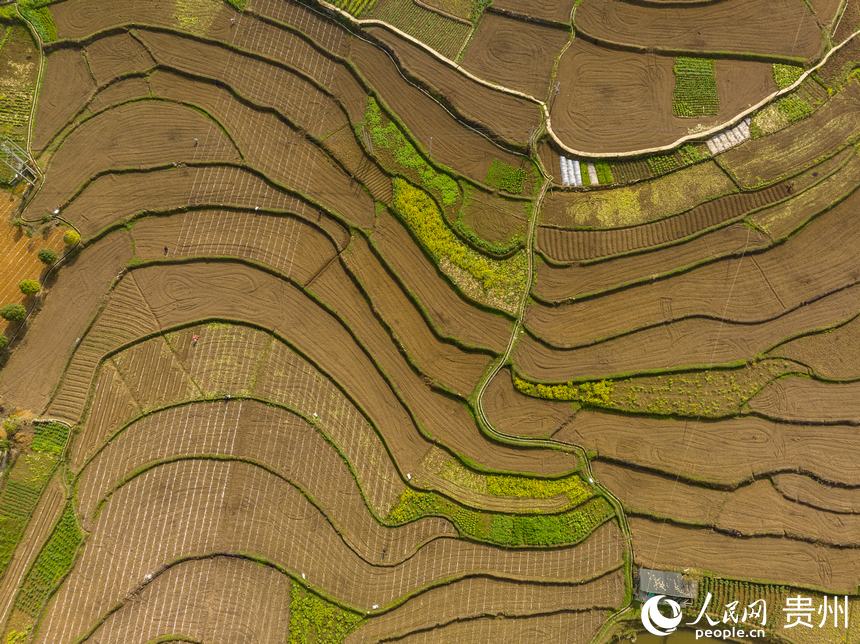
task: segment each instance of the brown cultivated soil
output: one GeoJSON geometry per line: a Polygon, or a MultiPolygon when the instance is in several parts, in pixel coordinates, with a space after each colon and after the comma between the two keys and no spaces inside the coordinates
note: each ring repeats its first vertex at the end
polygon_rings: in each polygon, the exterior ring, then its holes
{"type": "MultiPolygon", "coordinates": [[[[0,348],[0,642],[34,642],[600,642],[633,636],[616,617],[636,614],[633,572],[639,565],[758,584],[833,594],[856,593],[860,570],[860,403],[860,192],[858,45],[849,42],[796,91],[753,115],[751,139],[713,156],[703,140],[655,155],[644,151],[731,120],[794,73],[773,63],[812,64],[860,24],[853,2],[839,21],[836,0],[607,0],[559,1],[379,0],[351,18],[323,4],[286,0],[64,0],[21,9],[41,37],[21,46],[22,25],[0,29],[0,157],[15,140],[38,167],[36,186],[6,186],[0,204],[0,304],[26,303],[26,322],[2,324],[0,348]],[[712,117],[684,119],[672,115],[677,56],[713,58],[719,105],[712,117]],[[599,173],[577,187],[561,174],[562,154],[599,173]],[[27,278],[44,281],[42,294],[24,297],[18,283],[27,278]],[[44,247],[63,256],[51,271],[36,256],[44,247]],[[34,104],[22,82],[42,72],[34,104]]],[[[858,620],[834,641],[860,642],[858,620]]]]}
{"type": "MultiPolygon", "coordinates": [[[[701,118],[680,118],[673,115],[672,98],[675,81],[673,70],[674,59],[668,55],[613,49],[578,38],[562,55],[558,71],[559,93],[552,101],[551,117],[554,131],[565,144],[575,149],[599,154],[603,152],[624,152],[667,145],[697,129],[705,129],[726,121],[776,90],[770,64],[753,61],[723,59],[717,60],[715,73],[719,100],[718,115],[701,118]]],[[[590,4],[587,0],[578,13],[590,4]]]]}
{"type": "Polygon", "coordinates": [[[487,12],[480,21],[463,58],[462,64],[466,69],[480,77],[498,84],[544,99],[547,95],[550,76],[554,60],[568,40],[569,33],[564,30],[522,21],[492,12],[487,12]]]}
{"type": "Polygon", "coordinates": [[[563,23],[569,23],[571,11],[575,3],[573,0],[562,1],[554,0],[532,0],[527,2],[523,0],[498,0],[491,5],[496,9],[524,16],[563,23]]]}
{"type": "Polygon", "coordinates": [[[730,0],[679,7],[663,7],[653,4],[627,2],[622,0],[585,0],[576,12],[575,24],[587,37],[628,48],[652,48],[672,51],[752,54],[764,57],[811,59],[820,52],[822,45],[821,35],[815,18],[803,3],[798,4],[789,0],[730,0]]]}

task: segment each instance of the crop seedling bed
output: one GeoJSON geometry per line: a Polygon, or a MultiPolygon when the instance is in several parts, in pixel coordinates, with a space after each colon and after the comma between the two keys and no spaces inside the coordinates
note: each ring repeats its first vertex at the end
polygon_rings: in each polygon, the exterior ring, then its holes
{"type": "Polygon", "coordinates": [[[719,110],[719,100],[715,72],[715,61],[708,59],[685,57],[677,57],[673,67],[675,82],[673,94],[673,112],[675,116],[686,118],[693,118],[716,115],[719,110]]]}

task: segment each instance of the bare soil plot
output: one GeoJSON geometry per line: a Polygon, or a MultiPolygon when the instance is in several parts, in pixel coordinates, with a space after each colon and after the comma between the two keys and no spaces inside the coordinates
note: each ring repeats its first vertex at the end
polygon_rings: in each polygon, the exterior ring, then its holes
{"type": "Polygon", "coordinates": [[[148,171],[107,173],[90,182],[64,212],[64,216],[77,224],[85,239],[108,227],[113,227],[144,212],[168,211],[189,206],[230,206],[249,209],[257,208],[269,211],[287,211],[300,214],[311,213],[315,220],[321,214],[305,202],[279,191],[258,174],[238,166],[215,164],[194,165],[148,171]],[[159,190],[153,193],[153,183],[158,184],[159,190]]]}
{"type": "Polygon", "coordinates": [[[563,23],[569,23],[572,8],[575,3],[573,0],[568,0],[561,2],[554,0],[536,0],[525,3],[521,0],[499,0],[491,5],[496,9],[526,16],[563,23]]]}
{"type": "Polygon", "coordinates": [[[508,199],[497,193],[492,193],[479,189],[470,188],[465,190],[464,202],[459,216],[460,222],[484,240],[504,248],[509,248],[516,242],[525,238],[529,214],[532,207],[531,202],[508,199]]]}
{"type": "Polygon", "coordinates": [[[392,331],[397,342],[422,372],[440,384],[464,397],[468,396],[488,365],[490,358],[484,354],[463,351],[452,342],[444,342],[435,335],[419,311],[380,262],[363,238],[354,237],[349,247],[342,255],[346,267],[358,281],[376,313],[392,331]]]}
{"type": "Polygon", "coordinates": [[[349,604],[367,611],[374,602],[383,605],[435,581],[452,580],[468,575],[487,574],[514,578],[576,582],[591,579],[617,566],[620,544],[602,529],[576,547],[546,551],[504,551],[486,546],[443,538],[425,545],[416,555],[394,566],[375,566],[345,544],[324,516],[293,487],[254,466],[241,463],[186,461],[163,465],[132,480],[115,493],[100,515],[74,570],[50,602],[39,634],[50,641],[64,641],[84,630],[138,584],[148,571],[156,572],[161,565],[195,553],[242,551],[273,560],[295,575],[306,572],[308,584],[322,588],[349,604]],[[91,574],[99,574],[107,564],[111,569],[100,586],[87,593],[79,592],[91,574]],[[125,558],[107,554],[122,546],[125,558]],[[129,528],[138,525],[130,542],[129,528]],[[230,521],[216,519],[229,515],[230,521]]]}
{"type": "Polygon", "coordinates": [[[819,377],[837,380],[860,379],[860,318],[855,317],[848,322],[833,329],[795,339],[775,348],[769,355],[785,357],[799,362],[810,367],[819,377]]]}
{"type": "Polygon", "coordinates": [[[753,187],[769,183],[800,171],[857,138],[860,109],[860,82],[851,82],[843,91],[833,97],[811,116],[794,125],[772,135],[758,139],[732,149],[720,156],[721,162],[744,187],[753,187]]]}
{"type": "Polygon", "coordinates": [[[333,263],[310,285],[310,291],[335,311],[377,363],[382,372],[389,377],[418,424],[435,440],[440,441],[472,461],[494,470],[529,472],[567,472],[575,466],[575,460],[564,454],[550,450],[533,451],[504,447],[491,441],[483,436],[465,404],[430,387],[422,380],[421,375],[412,370],[363,299],[350,288],[349,279],[339,264],[333,263]]]}
{"type": "Polygon", "coordinates": [[[136,253],[139,258],[154,260],[164,256],[177,257],[239,257],[255,261],[274,269],[286,277],[302,284],[307,283],[337,254],[338,248],[326,234],[303,219],[288,215],[280,216],[251,211],[239,212],[220,210],[204,210],[162,217],[148,217],[137,221],[132,230],[136,253]]]}
{"type": "MultiPolygon", "coordinates": [[[[139,469],[182,457],[217,455],[258,463],[299,489],[319,507],[342,535],[348,546],[370,561],[388,565],[399,563],[412,556],[426,543],[439,537],[457,537],[457,532],[445,518],[431,517],[398,527],[382,530],[378,520],[380,508],[368,508],[358,483],[341,455],[306,421],[287,411],[249,400],[192,403],[153,414],[129,426],[89,463],[79,479],[79,508],[87,526],[96,521],[97,504],[126,478],[139,469]]],[[[373,480],[362,480],[360,486],[370,488],[373,480]]]]}
{"type": "Polygon", "coordinates": [[[88,104],[88,109],[95,112],[99,111],[138,99],[146,98],[151,94],[147,76],[131,76],[116,81],[109,84],[95,94],[88,104]]]}
{"type": "Polygon", "coordinates": [[[475,306],[462,298],[441,273],[415,245],[414,241],[407,230],[392,216],[384,216],[379,219],[371,239],[374,248],[428,313],[438,327],[447,335],[458,338],[468,345],[487,348],[499,353],[503,351],[509,338],[512,322],[503,316],[475,306]]]}
{"type": "Polygon", "coordinates": [[[852,593],[856,587],[860,564],[855,549],[845,549],[768,537],[739,539],[704,529],[686,527],[634,517],[629,521],[639,562],[644,566],[678,570],[692,568],[727,577],[766,580],[770,582],[830,589],[834,592],[852,593]]]}
{"type": "Polygon", "coordinates": [[[645,326],[673,321],[692,315],[737,322],[760,322],[786,313],[816,298],[853,284],[858,276],[849,248],[860,231],[860,225],[855,225],[851,199],[834,207],[826,216],[820,217],[787,241],[766,253],[724,260],[697,268],[671,279],[656,282],[591,300],[552,307],[533,305],[528,309],[527,322],[529,329],[553,346],[569,346],[645,326]],[[836,246],[830,241],[838,238],[845,242],[836,246]],[[637,311],[634,320],[627,313],[637,311]]]}
{"type": "Polygon", "coordinates": [[[844,423],[860,425],[860,382],[842,383],[828,383],[804,377],[787,377],[772,382],[750,401],[749,408],[753,411],[775,419],[782,419],[792,422],[821,423],[844,423]]]}
{"type": "Polygon", "coordinates": [[[613,608],[622,602],[624,588],[623,573],[618,571],[578,586],[552,586],[517,583],[501,580],[478,578],[470,578],[427,591],[401,607],[369,621],[348,638],[346,642],[381,641],[407,633],[432,629],[457,621],[489,614],[512,617],[527,616],[537,607],[546,612],[594,608],[613,608]]]}
{"type": "Polygon", "coordinates": [[[715,528],[719,531],[739,537],[762,536],[782,537],[790,541],[812,541],[832,545],[860,546],[860,516],[840,515],[793,502],[777,491],[769,480],[757,481],[733,491],[714,490],[678,481],[673,477],[661,476],[608,463],[598,463],[595,467],[595,476],[621,500],[627,510],[634,516],[644,515],[656,518],[668,518],[684,524],[715,528]]]}
{"type": "Polygon", "coordinates": [[[590,378],[699,365],[721,364],[750,360],[777,344],[783,339],[798,333],[809,332],[838,323],[855,312],[860,286],[853,286],[794,309],[778,317],[751,323],[730,323],[698,318],[669,321],[601,342],[567,350],[554,349],[530,336],[523,336],[515,351],[514,360],[518,370],[537,380],[558,381],[574,378],[590,378]]]}
{"type": "Polygon", "coordinates": [[[96,87],[82,52],[76,49],[66,48],[53,51],[46,56],[43,84],[38,98],[32,145],[34,151],[41,151],[48,143],[84,106],[96,87]]]}
{"type": "Polygon", "coordinates": [[[199,20],[190,20],[178,11],[174,0],[155,0],[145,3],[139,3],[128,0],[119,0],[104,7],[94,5],[86,0],[65,0],[50,8],[60,39],[82,39],[111,28],[131,24],[146,24],[177,29],[208,36],[229,42],[232,38],[230,17],[233,12],[226,10],[227,3],[211,3],[211,10],[204,23],[199,20]]]}
{"type": "Polygon", "coordinates": [[[53,388],[59,380],[78,338],[84,335],[87,325],[95,314],[101,299],[108,290],[118,271],[133,255],[128,234],[122,231],[86,248],[75,260],[62,269],[62,278],[51,288],[51,297],[47,299],[43,309],[31,324],[16,350],[0,372],[0,397],[14,401],[20,407],[38,412],[44,410],[53,388]]]}
{"type": "Polygon", "coordinates": [[[540,223],[545,226],[553,226],[563,228],[612,228],[633,226],[658,220],[687,211],[697,205],[737,191],[735,185],[714,162],[710,161],[689,167],[656,179],[617,189],[584,192],[552,191],[548,193],[542,208],[540,223]]]}
{"type": "Polygon", "coordinates": [[[815,216],[826,212],[830,207],[856,190],[860,169],[860,161],[853,148],[849,148],[799,175],[759,191],[738,193],[707,202],[675,217],[633,228],[608,231],[569,231],[545,227],[538,228],[538,248],[553,261],[603,254],[607,256],[625,251],[631,254],[594,263],[588,262],[562,267],[547,263],[539,265],[535,293],[539,299],[558,301],[651,278],[668,272],[730,255],[755,252],[767,248],[775,240],[787,237],[815,216]],[[750,211],[749,219],[763,230],[741,223],[732,224],[676,245],[633,254],[639,244],[653,245],[696,232],[721,221],[728,221],[741,216],[750,211]]]}
{"type": "MultiPolygon", "coordinates": [[[[553,130],[569,147],[599,154],[603,152],[623,152],[668,145],[696,128],[704,129],[726,121],[776,90],[770,64],[754,61],[719,59],[716,64],[716,73],[719,109],[716,115],[692,119],[675,117],[672,110],[672,99],[675,82],[673,71],[674,59],[670,56],[608,48],[578,37],[562,56],[558,69],[559,94],[553,98],[551,113],[553,130]]],[[[593,0],[577,10],[582,12],[593,0]]]]}
{"type": "Polygon", "coordinates": [[[26,217],[34,219],[52,211],[66,202],[91,178],[99,172],[113,168],[137,168],[206,159],[233,162],[239,161],[240,157],[231,141],[219,131],[214,131],[211,122],[197,111],[181,105],[156,101],[145,101],[117,107],[88,120],[66,138],[46,169],[47,179],[43,187],[23,212],[26,217]],[[195,147],[195,138],[200,143],[195,147]]]}
{"type": "Polygon", "coordinates": [[[463,67],[480,77],[504,86],[527,93],[542,100],[547,95],[553,63],[570,36],[569,31],[535,23],[531,23],[490,11],[484,13],[470,41],[462,60],[463,67]]]}
{"type": "MultiPolygon", "coordinates": [[[[384,28],[369,26],[366,31],[390,47],[404,73],[424,86],[435,94],[441,93],[443,100],[454,108],[466,121],[478,124],[504,141],[522,146],[527,142],[530,130],[538,125],[541,118],[538,105],[522,98],[510,95],[478,83],[458,72],[455,68],[440,61],[413,43],[384,28]]],[[[446,136],[445,130],[437,130],[436,137],[446,136]]],[[[473,176],[480,180],[484,176],[473,176]]],[[[498,154],[506,154],[499,149],[498,154]]]]}
{"type": "Polygon", "coordinates": [[[677,51],[746,54],[755,54],[765,57],[799,58],[808,61],[815,57],[822,49],[821,34],[814,15],[804,5],[786,0],[728,0],[723,2],[694,4],[681,7],[663,7],[612,0],[587,0],[578,8],[575,18],[575,26],[589,37],[633,48],[677,51]]]}
{"type": "Polygon", "coordinates": [[[117,611],[113,613],[93,632],[94,641],[126,641],[133,636],[147,642],[165,634],[180,633],[196,641],[211,641],[223,638],[232,641],[250,641],[270,643],[283,642],[284,634],[289,631],[290,579],[275,569],[247,560],[225,557],[216,557],[177,564],[160,573],[117,611]]]}
{"type": "Polygon", "coordinates": [[[557,437],[597,450],[599,460],[625,463],[692,480],[726,486],[734,486],[771,473],[786,471],[809,473],[822,480],[856,486],[860,483],[860,476],[851,465],[856,437],[856,428],[849,426],[821,426],[780,423],[756,417],[736,418],[718,421],[703,421],[650,418],[632,418],[628,416],[583,410],[557,437]]]}
{"type": "Polygon", "coordinates": [[[582,644],[592,641],[600,627],[611,612],[594,610],[581,612],[567,611],[556,614],[516,618],[494,617],[480,617],[470,620],[457,621],[438,629],[417,632],[397,640],[413,644],[437,642],[440,636],[447,641],[478,641],[487,642],[512,638],[518,641],[565,641],[582,644]]]}
{"type": "MultiPolygon", "coordinates": [[[[613,258],[597,263],[576,263],[556,266],[548,261],[537,263],[537,278],[532,292],[535,297],[550,302],[562,301],[619,287],[626,284],[638,282],[694,264],[725,256],[736,256],[746,251],[764,247],[769,241],[765,235],[742,223],[736,223],[700,236],[686,242],[646,252],[613,258]]],[[[559,229],[539,228],[538,233],[539,250],[554,261],[570,258],[568,248],[557,243],[563,236],[576,235],[573,231],[566,234],[559,229]]]]}
{"type": "MultiPolygon", "coordinates": [[[[212,114],[231,134],[244,155],[245,161],[272,181],[307,196],[345,219],[366,227],[372,226],[373,201],[349,173],[297,128],[289,125],[275,115],[255,109],[236,100],[230,92],[207,83],[188,82],[175,75],[168,78],[161,76],[153,80],[154,91],[194,100],[212,114]],[[170,85],[161,84],[165,79],[170,85]]],[[[314,111],[316,107],[311,99],[305,98],[303,111],[314,111]]]]}
{"type": "Polygon", "coordinates": [[[143,72],[152,68],[155,62],[145,47],[137,40],[128,33],[119,33],[96,40],[86,46],[85,53],[88,64],[98,86],[102,86],[111,80],[122,75],[135,72],[143,72]]]}
{"type": "Polygon", "coordinates": [[[790,500],[832,512],[855,515],[860,513],[860,487],[838,487],[819,482],[814,479],[798,474],[785,473],[775,476],[771,479],[776,490],[790,500]]]}
{"type": "Polygon", "coordinates": [[[460,173],[478,180],[483,180],[493,160],[498,159],[516,167],[521,158],[503,150],[475,131],[458,124],[445,109],[420,90],[405,81],[390,58],[378,48],[356,39],[351,46],[350,59],[367,79],[382,101],[397,114],[424,150],[432,149],[433,159],[460,173]]]}
{"type": "Polygon", "coordinates": [[[518,392],[513,386],[510,371],[505,368],[494,378],[486,391],[483,401],[485,410],[493,426],[505,433],[519,436],[540,437],[549,437],[570,423],[577,411],[568,403],[549,401],[528,397],[518,392]]]}

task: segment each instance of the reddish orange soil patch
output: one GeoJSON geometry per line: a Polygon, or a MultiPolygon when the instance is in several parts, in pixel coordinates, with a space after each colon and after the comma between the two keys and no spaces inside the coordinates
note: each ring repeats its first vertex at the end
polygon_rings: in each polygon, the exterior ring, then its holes
{"type": "MultiPolygon", "coordinates": [[[[25,303],[26,299],[17,286],[22,279],[41,279],[45,266],[38,258],[38,252],[44,248],[52,249],[61,255],[63,247],[62,230],[56,227],[47,228],[30,236],[26,234],[24,229],[13,225],[10,220],[18,205],[18,198],[11,195],[9,201],[0,194],[0,306],[13,303],[25,303]]],[[[0,327],[0,331],[7,326],[4,321],[0,327]]]]}

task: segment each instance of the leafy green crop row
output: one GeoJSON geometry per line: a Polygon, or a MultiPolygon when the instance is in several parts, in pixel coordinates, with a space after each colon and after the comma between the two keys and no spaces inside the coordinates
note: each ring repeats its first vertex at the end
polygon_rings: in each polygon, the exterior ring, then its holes
{"type": "Polygon", "coordinates": [[[15,601],[15,609],[35,620],[44,604],[50,595],[72,568],[76,553],[83,539],[83,535],[74,512],[73,502],[69,501],[51,535],[25,577],[15,601]]]}
{"type": "Polygon", "coordinates": [[[677,57],[673,67],[675,78],[675,83],[673,95],[673,113],[679,117],[692,118],[717,114],[719,109],[719,101],[715,73],[715,64],[713,60],[708,59],[685,57],[677,57]]]}
{"type": "Polygon", "coordinates": [[[774,81],[779,89],[783,89],[790,86],[798,80],[803,73],[803,68],[799,66],[775,63],[772,67],[774,81]]]}
{"type": "Polygon", "coordinates": [[[346,11],[357,18],[365,11],[371,10],[376,3],[376,0],[334,0],[334,4],[338,7],[346,11]]]}
{"type": "MultiPolygon", "coordinates": [[[[403,174],[423,187],[436,197],[445,208],[455,205],[461,197],[459,186],[453,178],[444,173],[438,171],[430,165],[403,133],[394,121],[384,119],[380,106],[373,97],[368,97],[363,125],[369,129],[374,147],[386,150],[398,167],[393,167],[383,158],[379,159],[387,169],[394,174],[403,174]]],[[[361,128],[359,125],[357,134],[361,140],[361,128]]]]}
{"type": "Polygon", "coordinates": [[[0,575],[5,570],[45,487],[55,469],[68,437],[68,427],[59,423],[36,423],[32,452],[20,456],[11,469],[5,486],[0,494],[0,575]]]}
{"type": "Polygon", "coordinates": [[[289,616],[289,644],[306,644],[312,642],[318,644],[338,644],[344,641],[347,635],[358,627],[364,619],[361,614],[342,608],[323,598],[294,581],[291,586],[289,616]]]}
{"type": "Polygon", "coordinates": [[[524,189],[526,178],[526,170],[514,167],[500,160],[494,159],[489,166],[486,177],[486,184],[492,187],[509,193],[518,195],[522,193],[524,189]]]}
{"type": "Polygon", "coordinates": [[[57,29],[48,5],[50,3],[43,0],[18,0],[18,6],[22,16],[30,23],[43,42],[48,43],[57,39],[57,29]]]}
{"type": "Polygon", "coordinates": [[[399,525],[428,516],[441,516],[449,519],[461,534],[477,540],[501,546],[512,547],[540,546],[545,547],[575,544],[582,540],[599,525],[612,515],[612,508],[603,497],[595,497],[583,504],[565,512],[553,514],[516,514],[481,511],[464,506],[433,492],[418,491],[407,487],[396,505],[389,514],[388,519],[392,524],[399,525]]]}

